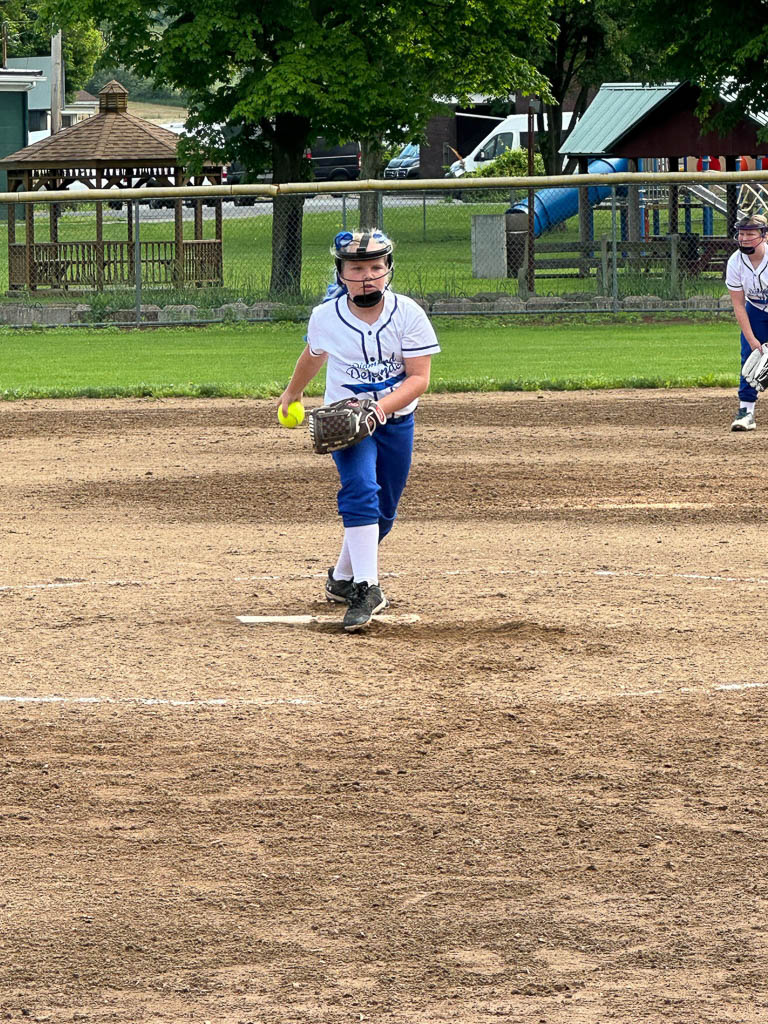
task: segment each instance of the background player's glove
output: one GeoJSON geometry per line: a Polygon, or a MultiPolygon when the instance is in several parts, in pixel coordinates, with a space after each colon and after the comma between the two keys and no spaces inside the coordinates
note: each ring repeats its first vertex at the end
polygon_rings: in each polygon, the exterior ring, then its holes
{"type": "Polygon", "coordinates": [[[742,377],[760,393],[768,387],[768,343],[763,347],[763,351],[757,350],[752,351],[742,367],[742,377]]]}
{"type": "Polygon", "coordinates": [[[314,451],[319,454],[325,454],[353,446],[372,434],[377,426],[386,422],[386,416],[375,401],[368,398],[349,398],[315,409],[308,412],[308,425],[314,451]]]}

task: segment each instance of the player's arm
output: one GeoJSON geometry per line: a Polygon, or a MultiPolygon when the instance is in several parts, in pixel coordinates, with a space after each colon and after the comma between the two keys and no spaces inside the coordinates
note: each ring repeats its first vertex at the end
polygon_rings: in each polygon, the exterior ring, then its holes
{"type": "Polygon", "coordinates": [[[307,344],[299,357],[290,381],[288,385],[280,397],[280,405],[285,416],[288,408],[292,402],[301,400],[305,387],[321,370],[327,359],[327,353],[313,354],[307,344]]]}
{"type": "Polygon", "coordinates": [[[743,334],[752,349],[758,351],[762,350],[761,344],[755,336],[747,313],[745,296],[743,290],[734,290],[729,291],[735,316],[743,334]]]}
{"type": "Polygon", "coordinates": [[[388,416],[405,407],[425,392],[430,383],[431,356],[426,355],[404,359],[406,377],[402,384],[394,391],[382,398],[378,403],[383,413],[388,416]]]}

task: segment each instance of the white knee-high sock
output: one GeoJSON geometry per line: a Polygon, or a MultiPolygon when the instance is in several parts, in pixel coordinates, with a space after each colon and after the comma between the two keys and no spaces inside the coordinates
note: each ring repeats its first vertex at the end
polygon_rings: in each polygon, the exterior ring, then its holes
{"type": "Polygon", "coordinates": [[[345,531],[342,547],[333,571],[333,577],[337,580],[352,580],[354,575],[350,556],[346,530],[345,531]]]}
{"type": "Polygon", "coordinates": [[[377,523],[363,526],[345,528],[345,545],[347,546],[352,567],[354,580],[359,583],[364,581],[372,585],[378,583],[378,545],[379,527],[377,523]]]}

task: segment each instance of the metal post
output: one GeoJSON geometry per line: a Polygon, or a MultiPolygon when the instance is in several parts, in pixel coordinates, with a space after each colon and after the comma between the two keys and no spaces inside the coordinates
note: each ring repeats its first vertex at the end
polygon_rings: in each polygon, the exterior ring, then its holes
{"type": "Polygon", "coordinates": [[[672,298],[680,298],[679,253],[678,243],[679,241],[679,235],[675,233],[670,235],[670,290],[672,298]]]}
{"type": "Polygon", "coordinates": [[[618,294],[618,274],[617,225],[616,186],[611,186],[611,223],[612,245],[612,292],[614,312],[617,312],[619,307],[618,294]]]}
{"type": "Polygon", "coordinates": [[[135,285],[136,317],[137,325],[141,323],[141,266],[140,243],[140,201],[136,198],[133,202],[134,230],[134,263],[135,285]]]}
{"type": "Polygon", "coordinates": [[[384,222],[384,215],[383,192],[378,190],[377,195],[377,201],[378,209],[377,216],[378,226],[381,231],[385,231],[384,222]]]}
{"type": "Polygon", "coordinates": [[[427,239],[427,211],[426,196],[426,192],[422,192],[423,210],[423,240],[426,241],[427,239]]]}
{"type": "MultiPolygon", "coordinates": [[[[528,233],[527,272],[527,288],[529,295],[535,294],[534,249],[535,222],[534,216],[535,191],[531,186],[528,190],[528,233]]],[[[534,171],[534,100],[529,97],[528,112],[528,136],[527,140],[528,158],[528,176],[532,178],[534,171]]]]}
{"type": "Polygon", "coordinates": [[[342,229],[346,231],[347,225],[347,204],[346,193],[342,193],[342,229]]]}

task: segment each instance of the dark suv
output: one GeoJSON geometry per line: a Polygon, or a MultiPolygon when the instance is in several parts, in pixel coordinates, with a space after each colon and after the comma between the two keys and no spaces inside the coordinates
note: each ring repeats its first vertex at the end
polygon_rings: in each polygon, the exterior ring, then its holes
{"type": "Polygon", "coordinates": [[[359,142],[354,142],[336,146],[329,146],[322,137],[318,137],[307,152],[307,157],[311,160],[315,181],[333,181],[354,180],[359,178],[360,170],[361,149],[359,142]]]}
{"type": "Polygon", "coordinates": [[[395,179],[418,178],[420,174],[420,149],[418,144],[410,143],[395,157],[389,161],[384,171],[384,179],[395,179]]]}

